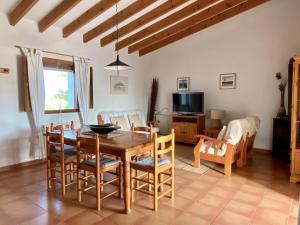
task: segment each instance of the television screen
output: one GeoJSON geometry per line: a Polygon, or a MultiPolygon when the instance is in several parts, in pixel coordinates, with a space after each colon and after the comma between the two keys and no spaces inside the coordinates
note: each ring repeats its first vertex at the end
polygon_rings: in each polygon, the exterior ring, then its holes
{"type": "Polygon", "coordinates": [[[204,113],[204,93],[202,92],[191,92],[189,93],[173,93],[173,112],[182,113],[197,113],[201,114],[204,113]]]}

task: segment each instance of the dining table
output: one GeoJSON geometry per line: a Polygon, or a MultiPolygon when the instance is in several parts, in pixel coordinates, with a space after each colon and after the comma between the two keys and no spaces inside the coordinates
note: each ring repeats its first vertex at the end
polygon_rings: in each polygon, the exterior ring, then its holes
{"type": "MultiPolygon", "coordinates": [[[[123,174],[123,194],[125,209],[125,213],[128,214],[131,212],[131,206],[130,175],[130,163],[133,157],[140,154],[153,148],[153,143],[151,134],[141,133],[134,133],[130,131],[118,131],[112,134],[104,135],[99,135],[100,148],[100,152],[103,153],[118,157],[122,160],[123,174]]],[[[64,142],[69,145],[76,146],[76,142],[77,130],[64,130],[64,142]]],[[[88,136],[93,134],[85,131],[84,135],[88,136]]]]}

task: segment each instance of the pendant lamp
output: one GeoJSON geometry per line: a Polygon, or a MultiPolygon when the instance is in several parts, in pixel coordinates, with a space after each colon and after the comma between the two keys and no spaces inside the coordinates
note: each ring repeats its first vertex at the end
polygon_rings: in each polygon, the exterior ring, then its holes
{"type": "MultiPolygon", "coordinates": [[[[119,59],[119,52],[120,51],[116,50],[117,56],[115,61],[105,66],[104,69],[108,70],[117,71],[122,71],[131,70],[132,68],[131,66],[123,62],[119,59]]],[[[118,44],[119,39],[119,35],[118,30],[119,32],[118,23],[118,6],[116,2],[116,13],[115,18],[116,16],[116,27],[117,37],[116,44],[118,44]]]]}

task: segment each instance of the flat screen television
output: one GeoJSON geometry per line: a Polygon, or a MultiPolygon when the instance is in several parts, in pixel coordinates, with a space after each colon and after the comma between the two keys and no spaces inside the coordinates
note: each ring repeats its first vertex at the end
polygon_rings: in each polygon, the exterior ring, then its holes
{"type": "Polygon", "coordinates": [[[204,92],[185,92],[183,93],[173,93],[173,112],[184,114],[203,114],[204,112],[204,92]]]}

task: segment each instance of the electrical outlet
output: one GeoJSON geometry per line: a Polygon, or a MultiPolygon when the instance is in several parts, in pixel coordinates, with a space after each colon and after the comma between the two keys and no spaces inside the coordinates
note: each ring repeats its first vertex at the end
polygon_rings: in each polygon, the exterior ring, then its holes
{"type": "Polygon", "coordinates": [[[0,68],[0,73],[9,74],[10,71],[9,68],[0,68]]]}

